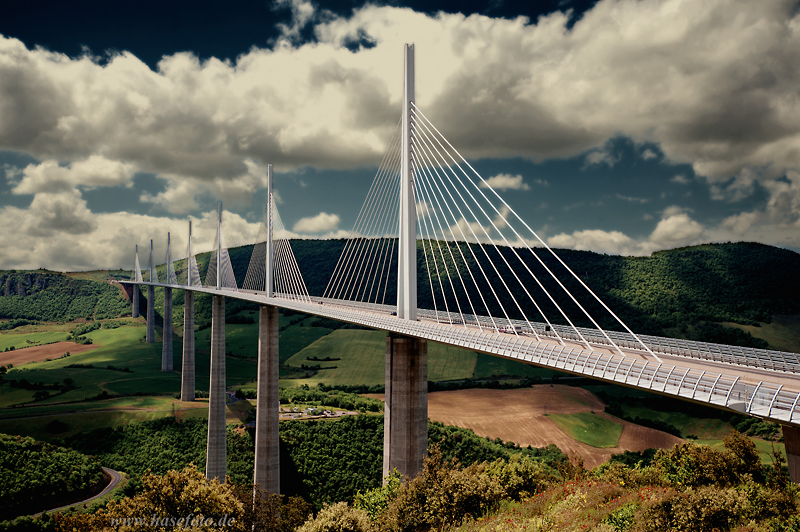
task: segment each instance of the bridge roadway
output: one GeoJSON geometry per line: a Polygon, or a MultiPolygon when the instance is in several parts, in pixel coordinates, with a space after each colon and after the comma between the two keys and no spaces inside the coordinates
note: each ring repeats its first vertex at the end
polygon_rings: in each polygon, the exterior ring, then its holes
{"type": "Polygon", "coordinates": [[[187,290],[249,301],[262,305],[270,305],[450,345],[604,381],[642,389],[694,402],[747,414],[800,428],[800,367],[794,354],[648,336],[639,336],[656,355],[634,348],[634,338],[622,333],[609,333],[622,350],[623,356],[597,331],[579,329],[594,349],[589,351],[572,330],[555,325],[565,345],[559,342],[554,332],[543,324],[530,323],[540,336],[537,340],[527,322],[511,322],[522,327],[522,334],[496,332],[507,322],[487,317],[466,317],[467,323],[449,323],[455,320],[445,314],[420,309],[418,322],[401,319],[392,314],[396,307],[317,298],[267,297],[261,292],[156,283],[121,281],[121,283],[187,290]]]}

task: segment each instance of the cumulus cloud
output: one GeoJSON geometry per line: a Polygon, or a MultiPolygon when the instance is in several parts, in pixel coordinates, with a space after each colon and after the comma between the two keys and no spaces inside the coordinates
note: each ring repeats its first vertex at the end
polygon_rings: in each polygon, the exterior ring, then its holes
{"type": "Polygon", "coordinates": [[[703,225],[695,221],[687,214],[687,210],[674,206],[665,209],[660,220],[650,235],[641,239],[635,239],[619,231],[587,230],[576,231],[571,234],[562,233],[548,239],[548,244],[553,247],[557,247],[592,251],[603,253],[625,255],[648,255],[654,251],[703,243],[713,238],[713,232],[709,232],[703,225]]]}
{"type": "MultiPolygon", "coordinates": [[[[400,111],[402,44],[416,42],[417,105],[466,157],[522,157],[537,161],[586,153],[585,163],[614,165],[619,156],[609,152],[609,139],[622,136],[660,151],[644,150],[642,158],[662,157],[666,163],[689,163],[717,201],[739,201],[761,188],[770,195],[765,207],[732,216],[715,228],[702,228],[686,212],[664,217],[642,246],[720,235],[792,245],[800,204],[796,173],[800,170],[800,100],[796,97],[800,56],[800,19],[794,0],[704,0],[601,0],[572,24],[568,13],[554,12],[535,21],[441,13],[429,15],[405,8],[365,5],[346,17],[317,13],[308,0],[282,0],[278,5],[292,10],[293,20],[271,50],[255,48],[231,62],[180,53],[164,57],[154,71],[127,51],[113,55],[103,64],[89,55],[72,58],[0,36],[0,148],[30,154],[42,163],[7,173],[14,193],[35,196],[29,209],[1,211],[34,220],[33,214],[52,209],[50,216],[29,227],[45,238],[61,224],[72,235],[94,235],[108,220],[88,212],[79,192],[92,187],[130,185],[133,172],[150,172],[166,182],[165,191],[140,198],[173,215],[196,212],[201,194],[215,195],[233,203],[246,203],[263,184],[264,166],[272,162],[280,172],[305,166],[344,168],[376,164],[385,150],[400,111]],[[310,28],[317,41],[301,45],[295,37],[310,28]],[[375,45],[353,52],[351,44],[365,38],[375,45]]],[[[521,176],[501,175],[511,190],[527,187],[521,176]]],[[[608,233],[605,245],[629,246],[619,235],[608,233]]],[[[573,233],[573,246],[589,240],[590,235],[573,233]]],[[[338,230],[320,223],[320,234],[338,230]]]]}
{"type": "Polygon", "coordinates": [[[480,187],[483,188],[488,188],[490,187],[496,190],[529,190],[530,186],[523,182],[523,175],[513,175],[501,173],[491,177],[481,182],[480,187]]]}
{"type": "Polygon", "coordinates": [[[293,231],[300,233],[310,233],[314,234],[335,231],[340,223],[340,219],[339,215],[322,212],[315,216],[302,218],[294,224],[293,231]]]}
{"type": "MultiPolygon", "coordinates": [[[[32,269],[43,267],[54,270],[69,271],[105,268],[133,268],[135,246],[139,244],[141,265],[146,265],[150,238],[154,240],[154,255],[157,263],[163,263],[166,256],[167,231],[172,233],[172,258],[180,258],[185,250],[188,231],[188,221],[178,221],[165,217],[139,215],[128,212],[92,214],[70,193],[37,195],[30,209],[11,207],[0,208],[0,223],[6,229],[0,233],[0,248],[15,250],[13,254],[1,254],[0,268],[25,268],[32,269]],[[29,240],[32,245],[20,245],[20,238],[35,237],[29,240]]],[[[225,211],[223,215],[223,230],[226,244],[231,247],[252,243],[257,236],[259,224],[248,222],[237,214],[225,211]]],[[[217,212],[214,210],[191,217],[195,253],[210,251],[213,247],[216,231],[217,212]]]]}
{"type": "Polygon", "coordinates": [[[78,186],[88,189],[98,187],[120,185],[131,186],[135,170],[134,166],[118,161],[110,160],[98,155],[93,155],[83,160],[76,161],[64,166],[59,165],[56,160],[46,160],[39,164],[32,164],[16,172],[12,172],[11,179],[14,185],[11,191],[15,194],[35,194],[41,191],[54,192],[75,190],[78,186]]]}

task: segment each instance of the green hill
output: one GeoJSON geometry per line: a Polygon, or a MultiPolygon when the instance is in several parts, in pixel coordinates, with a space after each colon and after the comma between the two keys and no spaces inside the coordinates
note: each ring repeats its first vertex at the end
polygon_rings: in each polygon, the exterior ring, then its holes
{"type": "MultiPolygon", "coordinates": [[[[657,252],[648,257],[611,256],[585,251],[555,250],[559,257],[633,329],[639,332],[766,348],[766,343],[742,329],[771,321],[773,316],[800,314],[800,255],[792,251],[755,243],[728,243],[697,246],[657,252]],[[721,323],[740,324],[742,328],[733,328],[721,323]]],[[[0,317],[47,321],[116,317],[129,312],[129,303],[119,288],[103,280],[102,272],[69,276],[46,271],[20,272],[0,272],[0,317]]],[[[345,244],[345,240],[294,240],[291,244],[310,294],[323,294],[345,244]]],[[[536,249],[540,259],[557,274],[602,326],[612,329],[621,328],[578,284],[549,253],[536,249]]],[[[240,284],[245,277],[253,246],[230,249],[234,272],[240,284]]],[[[433,308],[423,253],[418,253],[419,273],[419,305],[423,308],[433,308]]],[[[210,325],[211,308],[209,295],[198,294],[196,301],[196,324],[200,330],[210,325]]],[[[542,281],[559,303],[581,325],[590,325],[570,300],[556,296],[560,290],[552,281],[542,281]]],[[[255,310],[257,305],[229,298],[226,302],[226,314],[231,316],[244,310],[255,310]]],[[[183,313],[183,291],[175,291],[172,315],[179,332],[183,313]]],[[[555,323],[559,314],[544,295],[536,299],[555,323]]],[[[395,272],[391,270],[386,302],[395,301],[395,272]]],[[[500,298],[511,317],[519,317],[510,296],[500,298]]],[[[502,315],[499,306],[487,301],[488,308],[476,308],[476,312],[502,315]]],[[[451,271],[477,267],[472,258],[466,263],[447,264],[451,271]]],[[[513,254],[509,248],[500,247],[498,251],[490,250],[489,254],[495,263],[503,262],[497,253],[513,254]]],[[[163,290],[156,290],[157,322],[163,310],[163,290]]],[[[210,253],[198,255],[201,274],[207,269],[210,253]]],[[[538,313],[531,303],[521,305],[528,316],[537,320],[538,313]]],[[[531,269],[538,267],[536,258],[528,251],[522,254],[531,269]]],[[[465,302],[468,295],[473,301],[481,300],[473,289],[457,295],[465,302]]],[[[174,263],[179,276],[185,270],[185,259],[174,263]]],[[[114,272],[117,278],[130,278],[128,272],[114,272]]],[[[160,279],[164,277],[164,265],[158,267],[160,279]]],[[[516,294],[518,302],[526,300],[525,294],[516,294]]],[[[467,257],[466,244],[461,244],[467,257]]],[[[774,335],[786,335],[779,330],[774,335]]]]}
{"type": "Polygon", "coordinates": [[[30,438],[0,434],[0,521],[13,518],[20,515],[30,514],[56,506],[87,498],[97,492],[103,480],[100,462],[96,458],[84,455],[72,450],[41,442],[30,438]]]}

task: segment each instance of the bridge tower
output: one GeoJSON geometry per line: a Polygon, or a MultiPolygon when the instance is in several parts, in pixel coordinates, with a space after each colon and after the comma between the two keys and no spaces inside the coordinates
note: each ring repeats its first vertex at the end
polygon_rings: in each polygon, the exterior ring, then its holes
{"type": "MultiPolygon", "coordinates": [[[[181,376],[182,374],[181,389],[181,401],[195,401],[195,341],[194,318],[194,290],[186,290],[184,296],[184,321],[181,376]]],[[[193,286],[193,257],[191,248],[192,236],[191,221],[189,221],[189,231],[187,261],[186,265],[187,271],[187,287],[193,286]]]]}
{"type": "MultiPolygon", "coordinates": [[[[279,315],[277,307],[270,305],[261,305],[259,315],[258,368],[254,484],[267,493],[280,494],[279,433],[279,315]]],[[[267,233],[265,255],[265,296],[273,297],[273,166],[268,164],[267,233]]]]}
{"type": "MultiPolygon", "coordinates": [[[[155,339],[155,323],[154,292],[154,288],[152,284],[148,286],[147,305],[147,314],[146,318],[147,322],[146,333],[146,343],[154,343],[155,339]]],[[[150,245],[150,251],[149,268],[150,276],[149,281],[151,284],[154,280],[154,276],[153,272],[154,268],[153,257],[153,242],[151,238],[150,245]]]]}
{"type": "MultiPolygon", "coordinates": [[[[139,301],[140,297],[139,292],[139,285],[134,283],[132,291],[132,318],[138,318],[140,315],[139,301]]],[[[133,277],[133,281],[139,281],[141,274],[139,265],[138,252],[138,244],[135,247],[135,261],[133,277]]]]}
{"type": "MultiPolygon", "coordinates": [[[[215,478],[224,481],[227,471],[227,457],[225,415],[226,396],[225,331],[225,297],[220,295],[213,295],[212,302],[211,350],[207,450],[206,477],[210,479],[215,478]]],[[[216,291],[221,290],[221,274],[222,266],[221,237],[222,203],[218,203],[218,211],[216,291]]]]}
{"type": "MultiPolygon", "coordinates": [[[[388,333],[386,344],[386,365],[383,472],[385,477],[395,468],[404,476],[413,477],[421,471],[423,459],[427,452],[427,340],[388,333]]],[[[398,264],[397,319],[417,320],[416,205],[414,194],[414,178],[411,162],[413,124],[412,105],[415,99],[414,66],[414,45],[406,44],[404,50],[404,92],[402,118],[400,215],[398,264]]]]}
{"type": "MultiPolygon", "coordinates": [[[[172,288],[164,288],[164,307],[162,337],[162,372],[169,372],[173,371],[173,329],[172,306],[173,301],[172,294],[172,288]]],[[[170,270],[171,266],[170,243],[170,234],[168,231],[167,256],[167,278],[166,283],[170,285],[170,270]]]]}

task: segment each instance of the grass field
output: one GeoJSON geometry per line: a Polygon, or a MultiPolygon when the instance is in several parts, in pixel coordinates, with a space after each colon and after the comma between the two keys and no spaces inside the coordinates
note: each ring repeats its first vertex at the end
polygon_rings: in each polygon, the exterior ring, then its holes
{"type": "MultiPolygon", "coordinates": [[[[762,464],[768,465],[773,463],[772,458],[772,450],[773,442],[769,442],[758,438],[750,438],[757,448],[762,464]]],[[[695,443],[707,445],[715,449],[721,450],[724,448],[722,439],[697,439],[695,443]]],[[[774,442],[775,449],[779,451],[784,458],[786,457],[785,446],[783,443],[774,442]]]]}
{"type": "Polygon", "coordinates": [[[156,419],[172,416],[182,417],[207,416],[207,402],[183,403],[170,397],[127,397],[96,401],[90,401],[65,405],[54,405],[0,410],[0,433],[15,434],[30,436],[40,440],[49,441],[55,438],[65,438],[78,433],[99,428],[112,428],[132,422],[156,419]],[[67,426],[66,430],[55,433],[48,429],[48,425],[56,419],[67,426]]]}
{"type": "MultiPolygon", "coordinates": [[[[285,380],[281,383],[288,386],[306,384],[313,386],[319,383],[346,385],[368,385],[383,384],[385,379],[386,332],[349,329],[339,329],[322,337],[284,362],[288,366],[298,368],[302,365],[312,366],[319,364],[324,368],[336,366],[336,369],[321,369],[313,377],[285,380]],[[313,361],[307,359],[333,357],[341,359],[327,362],[313,361]]],[[[537,376],[548,378],[557,372],[528,365],[434,342],[428,342],[428,380],[436,382],[475,378],[489,378],[505,376],[518,376],[522,377],[537,376]]]]}
{"type": "MultiPolygon", "coordinates": [[[[286,361],[286,365],[298,368],[303,364],[311,366],[320,364],[323,368],[335,366],[335,369],[320,369],[314,377],[286,380],[282,383],[288,386],[307,384],[314,387],[317,383],[348,385],[372,385],[383,384],[385,380],[386,333],[382,331],[373,331],[350,329],[339,329],[319,339],[286,361]],[[307,360],[313,358],[335,357],[341,360],[325,362],[307,360]]],[[[474,377],[476,353],[462,349],[431,342],[428,345],[428,380],[433,381],[455,380],[474,377]]]]}
{"type": "MultiPolygon", "coordinates": [[[[17,329],[0,334],[0,352],[12,347],[16,350],[35,345],[39,345],[67,340],[68,333],[66,327],[62,326],[56,326],[57,330],[51,330],[35,332],[29,330],[35,326],[28,326],[17,329]],[[28,329],[26,331],[18,329],[28,329]]],[[[0,365],[2,365],[3,353],[0,353],[0,365]]]]}
{"type": "Polygon", "coordinates": [[[719,419],[697,418],[682,412],[665,412],[653,410],[647,408],[628,405],[623,405],[622,408],[625,415],[633,418],[637,417],[665,422],[673,425],[680,430],[682,435],[686,436],[692,434],[704,439],[709,439],[720,440],[734,428],[729,423],[719,419]]]}
{"type": "Polygon", "coordinates": [[[734,323],[722,323],[726,326],[738,328],[748,332],[753,336],[767,341],[771,349],[793,352],[800,352],[800,316],[796,315],[777,315],[772,317],[771,323],[762,323],[758,326],[741,325],[734,323]]]}
{"type": "Polygon", "coordinates": [[[537,376],[543,379],[548,379],[555,375],[565,375],[562,373],[551,369],[538,367],[507,359],[484,354],[478,353],[473,377],[481,379],[504,376],[534,377],[537,376]]]}
{"type": "Polygon", "coordinates": [[[572,438],[578,441],[597,448],[617,447],[623,427],[621,424],[611,421],[592,412],[580,412],[571,414],[548,414],[549,418],[563,431],[572,438]]]}

